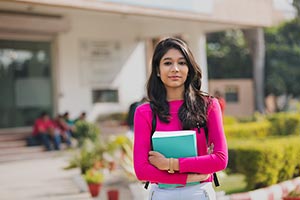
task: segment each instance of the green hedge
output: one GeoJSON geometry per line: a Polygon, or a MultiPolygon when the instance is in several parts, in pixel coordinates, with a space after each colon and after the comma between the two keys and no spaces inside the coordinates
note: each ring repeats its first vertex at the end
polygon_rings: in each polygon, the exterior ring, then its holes
{"type": "Polygon", "coordinates": [[[271,123],[272,124],[271,129],[272,135],[287,135],[300,134],[300,114],[298,113],[278,113],[267,117],[267,118],[271,123]]]}
{"type": "Polygon", "coordinates": [[[231,116],[224,116],[223,119],[223,124],[226,125],[230,125],[238,123],[238,121],[235,117],[231,116]]]}
{"type": "Polygon", "coordinates": [[[262,115],[256,115],[255,119],[258,121],[246,122],[241,122],[234,118],[226,116],[224,119],[224,127],[225,133],[228,138],[249,138],[256,137],[262,138],[268,136],[274,136],[283,135],[281,136],[290,135],[300,135],[300,113],[279,113],[271,115],[265,117],[262,115]]]}
{"type": "Polygon", "coordinates": [[[260,138],[270,135],[271,125],[272,124],[267,121],[265,120],[266,121],[255,122],[239,123],[228,125],[224,125],[224,129],[226,136],[226,137],[230,138],[234,137],[243,138],[255,137],[255,138],[259,137],[260,138]]]}
{"type": "Polygon", "coordinates": [[[295,176],[299,175],[300,159],[299,160],[300,152],[300,136],[294,136],[293,137],[266,139],[239,140],[237,139],[228,141],[229,147],[229,161],[228,168],[232,171],[244,174],[246,178],[247,186],[248,190],[269,186],[276,183],[293,178],[295,176]]]}

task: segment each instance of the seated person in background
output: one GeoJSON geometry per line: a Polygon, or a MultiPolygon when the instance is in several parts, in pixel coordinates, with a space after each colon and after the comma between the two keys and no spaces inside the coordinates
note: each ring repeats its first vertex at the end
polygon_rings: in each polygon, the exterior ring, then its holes
{"type": "Polygon", "coordinates": [[[133,132],[134,122],[134,117],[136,108],[143,103],[145,103],[147,101],[146,97],[144,97],[139,101],[133,102],[130,106],[128,112],[126,122],[128,126],[130,131],[133,132]]]}
{"type": "Polygon", "coordinates": [[[62,115],[58,115],[54,121],[55,128],[56,132],[58,132],[62,138],[64,142],[66,142],[69,148],[71,145],[71,131],[68,125],[65,121],[63,116],[62,115]]]}
{"type": "Polygon", "coordinates": [[[70,130],[70,132],[72,136],[75,130],[75,125],[74,121],[70,119],[69,114],[69,112],[65,112],[62,117],[62,118],[65,122],[68,127],[69,132],[70,130]]]}
{"type": "Polygon", "coordinates": [[[35,121],[33,129],[33,136],[44,145],[47,151],[49,151],[53,149],[51,145],[51,140],[53,143],[55,151],[60,149],[60,141],[61,143],[60,135],[55,131],[55,127],[49,116],[46,112],[42,112],[39,118],[35,121]]]}
{"type": "Polygon", "coordinates": [[[75,123],[79,121],[86,121],[86,112],[81,112],[80,116],[76,119],[75,118],[75,123]]]}

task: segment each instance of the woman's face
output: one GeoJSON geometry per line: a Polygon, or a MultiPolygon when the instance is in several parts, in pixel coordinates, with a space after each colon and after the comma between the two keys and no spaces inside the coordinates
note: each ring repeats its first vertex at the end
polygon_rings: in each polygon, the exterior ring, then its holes
{"type": "Polygon", "coordinates": [[[167,91],[170,91],[170,89],[179,89],[183,91],[184,91],[184,84],[187,78],[188,72],[188,68],[187,63],[184,57],[180,51],[176,49],[171,49],[167,51],[167,52],[162,58],[160,61],[159,68],[159,75],[167,91]]]}

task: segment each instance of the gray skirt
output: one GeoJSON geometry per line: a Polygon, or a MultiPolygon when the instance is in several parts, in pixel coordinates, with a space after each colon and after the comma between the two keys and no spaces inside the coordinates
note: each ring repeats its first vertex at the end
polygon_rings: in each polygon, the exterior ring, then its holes
{"type": "Polygon", "coordinates": [[[216,194],[213,187],[211,182],[205,182],[203,183],[191,186],[180,187],[176,188],[169,188],[165,189],[159,188],[157,184],[151,184],[151,189],[150,191],[148,200],[216,200],[216,194]]]}

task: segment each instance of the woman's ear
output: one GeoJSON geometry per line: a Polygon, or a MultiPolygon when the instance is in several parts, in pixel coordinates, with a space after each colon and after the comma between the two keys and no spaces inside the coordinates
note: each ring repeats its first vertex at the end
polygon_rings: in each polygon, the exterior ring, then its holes
{"type": "Polygon", "coordinates": [[[157,77],[161,77],[160,76],[159,68],[156,68],[157,73],[157,77]]]}

